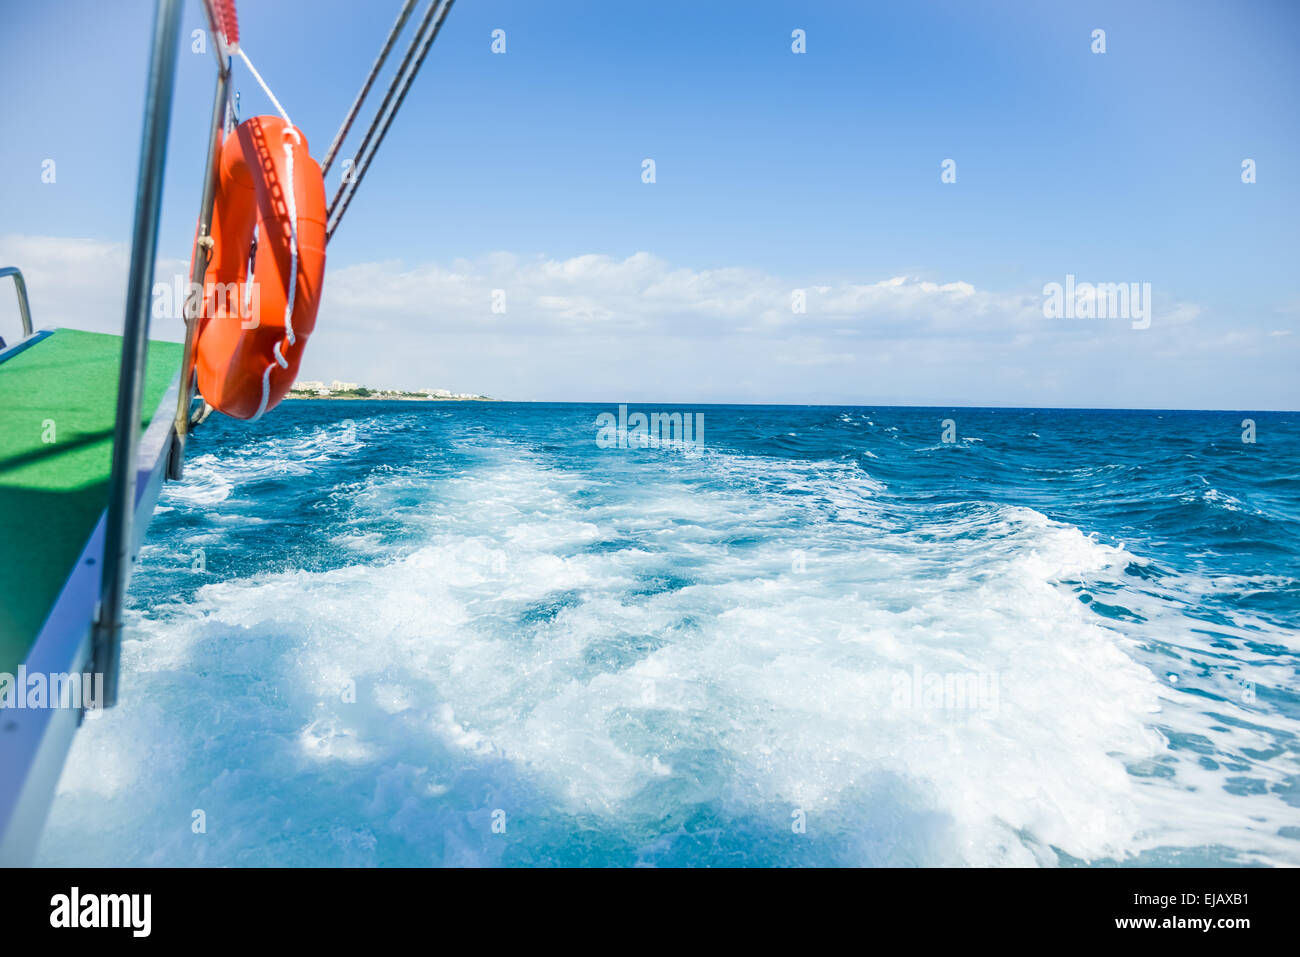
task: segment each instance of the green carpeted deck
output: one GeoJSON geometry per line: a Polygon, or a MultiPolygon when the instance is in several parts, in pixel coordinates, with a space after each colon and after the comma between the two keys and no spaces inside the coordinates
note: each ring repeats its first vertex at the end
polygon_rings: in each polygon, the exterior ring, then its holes
{"type": "MultiPolygon", "coordinates": [[[[60,329],[0,363],[0,672],[13,674],[30,649],[107,504],[121,340],[119,336],[60,329]]],[[[178,370],[182,346],[176,343],[150,342],[143,406],[146,426],[178,370]]]]}

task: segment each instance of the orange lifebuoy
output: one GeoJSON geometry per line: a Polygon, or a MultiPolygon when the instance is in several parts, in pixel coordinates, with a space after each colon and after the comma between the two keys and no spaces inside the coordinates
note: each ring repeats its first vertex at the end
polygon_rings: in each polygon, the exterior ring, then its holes
{"type": "Polygon", "coordinates": [[[223,413],[241,419],[255,419],[282,400],[296,377],[306,341],[314,328],[324,274],[327,211],[323,178],[300,132],[279,117],[259,116],[243,122],[225,139],[221,151],[211,230],[213,245],[203,287],[204,301],[195,344],[196,384],[205,401],[223,413]],[[250,251],[253,255],[253,272],[249,278],[250,251]],[[257,226],[257,246],[251,249],[257,226]]]}

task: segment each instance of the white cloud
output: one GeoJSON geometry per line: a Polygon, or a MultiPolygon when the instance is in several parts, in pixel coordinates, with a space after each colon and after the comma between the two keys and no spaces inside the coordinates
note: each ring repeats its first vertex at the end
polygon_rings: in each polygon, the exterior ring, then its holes
{"type": "Polygon", "coordinates": [[[1037,297],[994,295],[960,281],[942,284],[900,276],[867,284],[802,286],[794,281],[743,267],[694,271],[674,266],[643,251],[622,260],[600,255],[585,255],[566,260],[498,254],[441,266],[436,264],[408,267],[396,262],[359,264],[331,271],[327,277],[326,311],[362,311],[384,320],[421,319],[421,324],[535,333],[542,329],[565,335],[594,331],[628,334],[678,332],[707,336],[761,330],[799,336],[871,322],[899,326],[914,334],[924,328],[973,331],[1042,319],[1037,297]],[[804,288],[808,307],[802,315],[791,310],[792,293],[804,288]],[[492,293],[498,289],[506,291],[506,313],[492,313],[492,293]]]}
{"type": "MultiPolygon", "coordinates": [[[[65,327],[120,334],[123,328],[126,286],[129,264],[129,247],[124,243],[111,243],[87,239],[9,234],[0,234],[0,264],[21,268],[27,286],[34,328],[65,327]]],[[[11,290],[0,290],[0,332],[9,342],[17,338],[19,326],[15,305],[10,320],[11,290]]],[[[169,258],[157,260],[156,279],[169,282],[173,275],[182,275],[188,281],[188,262],[169,258]]],[[[151,338],[177,340],[184,338],[181,322],[164,320],[151,323],[151,338]]]]}
{"type": "MultiPolygon", "coordinates": [[[[373,386],[440,387],[524,399],[1066,405],[1192,407],[1296,407],[1298,395],[1281,350],[1295,348],[1264,329],[1216,318],[1156,290],[1153,327],[1134,331],[1127,320],[1049,320],[1042,317],[1041,282],[1021,291],[992,291],[966,281],[899,276],[846,281],[780,276],[747,267],[690,270],[641,251],[625,258],[591,254],[561,260],[502,252],[448,263],[371,262],[331,268],[326,277],[322,309],[302,369],[303,378],[356,380],[373,386]],[[806,312],[790,308],[796,288],[806,295],[806,312]],[[504,291],[505,313],[492,312],[495,290],[504,291]]],[[[22,265],[29,277],[36,323],[116,331],[121,325],[128,251],[119,245],[44,237],[0,236],[0,260],[22,265]]],[[[185,261],[160,261],[160,278],[185,274],[185,261]]],[[[155,335],[180,336],[179,322],[155,322],[155,335]]]]}

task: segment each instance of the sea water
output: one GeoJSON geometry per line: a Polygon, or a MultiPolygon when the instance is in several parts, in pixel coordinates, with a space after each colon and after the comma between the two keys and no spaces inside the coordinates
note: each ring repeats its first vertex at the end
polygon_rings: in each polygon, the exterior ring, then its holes
{"type": "Polygon", "coordinates": [[[1300,864],[1300,414],[1274,413],[715,406],[662,409],[704,415],[705,443],[598,444],[598,420],[614,405],[289,401],[254,425],[214,417],[192,437],[184,481],[165,487],[131,586],[120,706],[83,724],[69,758],[40,852],[43,864],[176,865],[867,865],[1300,864]]]}

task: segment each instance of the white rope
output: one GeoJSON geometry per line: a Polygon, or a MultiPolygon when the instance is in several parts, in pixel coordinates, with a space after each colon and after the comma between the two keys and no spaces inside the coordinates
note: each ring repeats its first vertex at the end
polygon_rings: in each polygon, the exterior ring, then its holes
{"type": "Polygon", "coordinates": [[[238,53],[252,74],[287,124],[292,128],[293,124],[285,110],[248,57],[245,51],[241,48],[238,53]]]}
{"type": "Polygon", "coordinates": [[[269,399],[269,377],[272,370],[275,366],[275,363],[271,363],[267,367],[263,374],[262,381],[262,391],[260,403],[257,411],[249,421],[256,421],[260,419],[265,412],[269,399]]]}
{"type": "MultiPolygon", "coordinates": [[[[289,346],[295,345],[296,339],[292,324],[292,315],[296,298],[298,266],[298,246],[296,196],[293,145],[302,143],[301,137],[285,110],[243,50],[239,48],[238,53],[252,74],[286,123],[284,148],[286,164],[285,196],[289,222],[291,246],[291,262],[284,317],[285,338],[289,346]]],[[[289,365],[282,353],[281,342],[277,341],[273,348],[274,362],[270,363],[264,371],[262,379],[262,395],[258,410],[250,421],[256,421],[264,414],[269,400],[269,377],[276,365],[287,369],[289,365]]]]}

